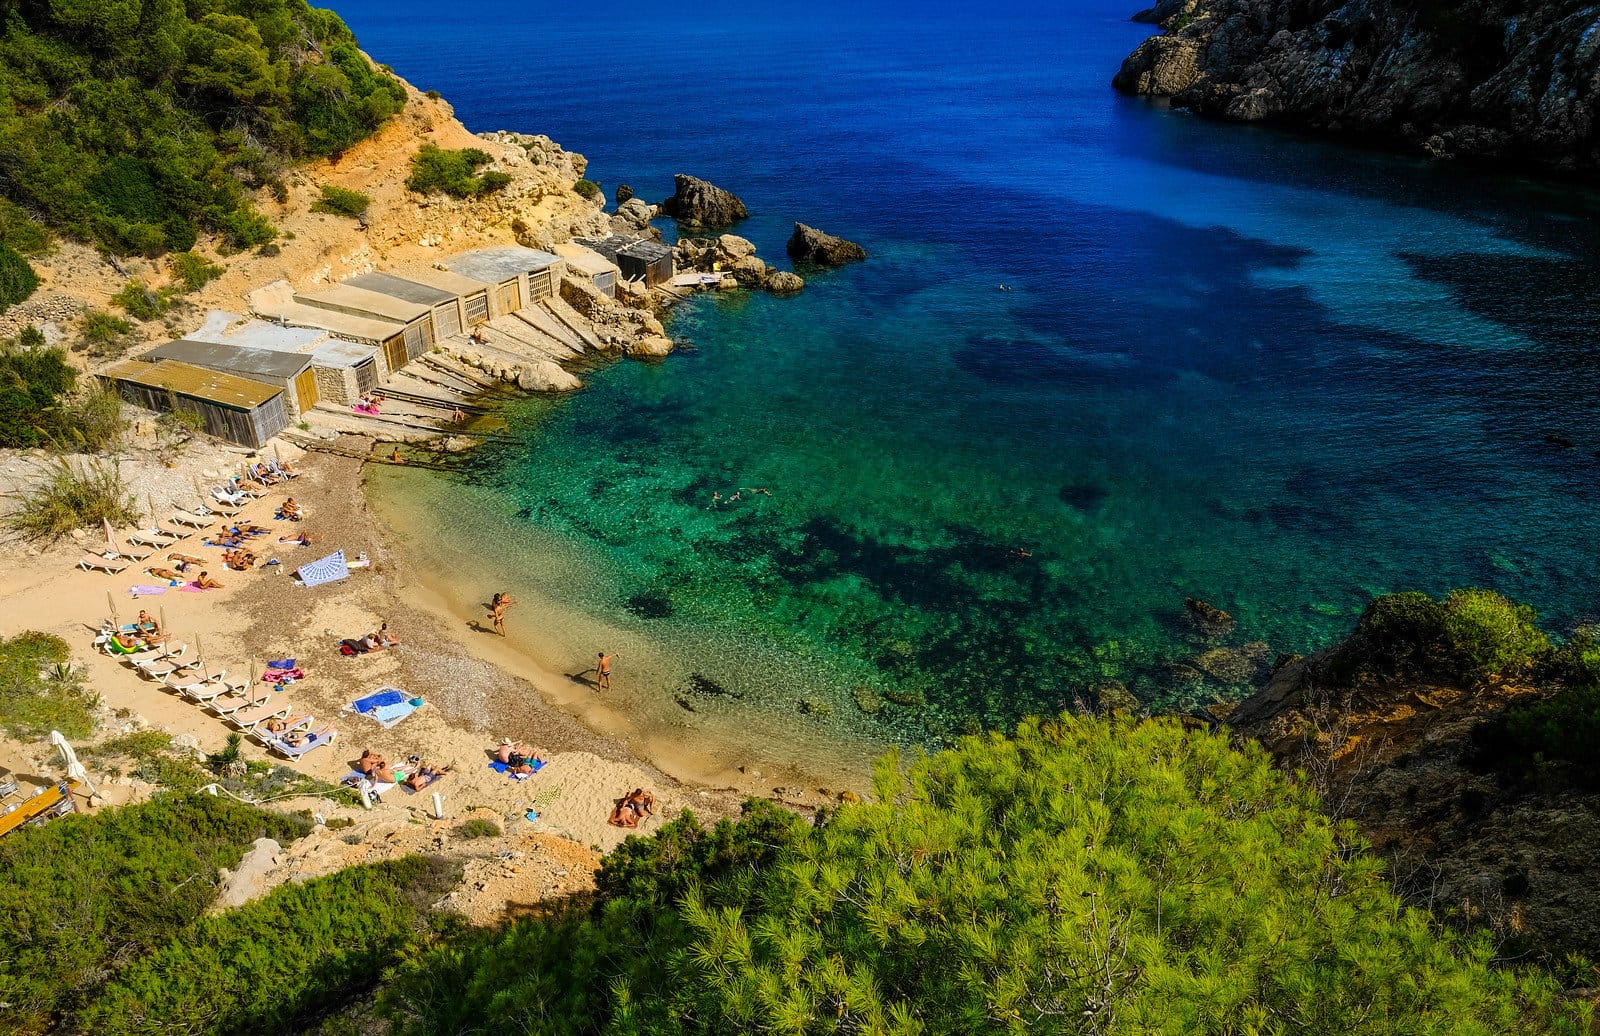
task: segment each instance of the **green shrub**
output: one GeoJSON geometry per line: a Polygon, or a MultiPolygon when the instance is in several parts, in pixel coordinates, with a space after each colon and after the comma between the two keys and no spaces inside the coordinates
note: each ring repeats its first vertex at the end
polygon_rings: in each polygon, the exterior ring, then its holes
{"type": "Polygon", "coordinates": [[[405,965],[382,1002],[401,1033],[534,1032],[549,1034],[735,1033],[1212,1033],[1477,1034],[1544,1031],[1560,1010],[1553,981],[1539,973],[1495,968],[1490,945],[1438,930],[1425,914],[1403,907],[1383,881],[1383,864],[1319,810],[1315,796],[1274,767],[1260,747],[1233,748],[1225,736],[1183,731],[1178,722],[1065,718],[1023,723],[1016,736],[982,735],[902,770],[894,755],[877,767],[875,803],[843,806],[809,824],[765,816],[740,821],[719,864],[679,828],[656,850],[633,844],[631,862],[606,878],[594,908],[546,920],[525,920],[405,965]]]}
{"type": "Polygon", "coordinates": [[[92,453],[112,449],[120,443],[126,424],[122,416],[122,401],[116,390],[101,382],[96,382],[77,397],[70,406],[70,418],[73,430],[71,437],[79,447],[92,453]]]}
{"type": "Polygon", "coordinates": [[[237,250],[244,250],[268,243],[277,237],[277,231],[264,216],[252,208],[245,206],[220,216],[216,220],[216,228],[222,233],[227,244],[237,250]]]}
{"type": "Polygon", "coordinates": [[[99,700],[84,684],[82,673],[70,667],[70,649],[66,642],[51,634],[24,631],[8,640],[0,636],[0,726],[12,738],[33,739],[48,735],[51,730],[58,730],[71,739],[87,737],[92,729],[92,712],[99,700]]]}
{"type": "Polygon", "coordinates": [[[62,401],[75,385],[76,373],[61,350],[8,347],[0,350],[0,447],[27,448],[64,440],[70,437],[70,416],[62,401]]]}
{"type": "Polygon", "coordinates": [[[364,193],[331,185],[322,185],[320,199],[311,206],[311,211],[329,213],[359,219],[365,216],[372,200],[364,193]]]}
{"type": "Polygon", "coordinates": [[[149,321],[161,316],[168,310],[168,300],[163,294],[147,287],[141,279],[130,279],[111,299],[112,303],[137,319],[149,321]]]}
{"type": "Polygon", "coordinates": [[[298,1032],[356,994],[373,988],[386,970],[456,927],[448,918],[432,918],[431,905],[458,881],[460,868],[441,860],[415,856],[346,870],[307,882],[284,884],[260,900],[221,915],[202,919],[151,953],[126,965],[75,1019],[81,1031],[125,1034],[298,1032]]]}
{"type": "Polygon", "coordinates": [[[581,196],[587,199],[593,200],[601,195],[601,189],[599,185],[592,181],[587,179],[579,179],[574,185],[573,190],[581,196]]]}
{"type": "Polygon", "coordinates": [[[113,354],[120,351],[127,345],[132,326],[125,320],[104,311],[89,309],[81,317],[79,327],[79,340],[82,347],[88,349],[91,355],[101,356],[113,354]]]}
{"type": "Polygon", "coordinates": [[[1363,677],[1446,680],[1471,685],[1493,678],[1521,675],[1549,651],[1549,639],[1535,626],[1535,611],[1485,589],[1458,589],[1439,601],[1417,591],[1376,597],[1361,618],[1354,633],[1333,654],[1331,663],[1335,677],[1342,680],[1357,680],[1363,677]]]}
{"type": "Polygon", "coordinates": [[[418,194],[442,193],[459,198],[467,198],[501,189],[512,181],[510,176],[496,171],[475,175],[478,169],[492,161],[492,156],[479,149],[446,150],[431,144],[424,144],[412,159],[412,170],[407,181],[407,187],[418,194]]]}
{"type": "Polygon", "coordinates": [[[473,817],[455,826],[452,830],[452,834],[459,839],[468,840],[486,837],[495,837],[500,835],[502,831],[499,825],[492,821],[484,818],[473,817]]]}
{"type": "Polygon", "coordinates": [[[55,249],[54,240],[49,230],[35,220],[22,208],[8,199],[0,198],[0,241],[24,256],[37,257],[48,255],[55,249]]]}
{"type": "Polygon", "coordinates": [[[37,275],[25,258],[6,243],[0,241],[0,312],[27,299],[38,287],[37,275]]]}
{"type": "Polygon", "coordinates": [[[1574,788],[1589,792],[1600,791],[1600,771],[1594,764],[1600,756],[1600,685],[1590,684],[1564,688],[1542,701],[1514,704],[1474,729],[1472,737],[1472,761],[1477,765],[1498,770],[1517,781],[1529,781],[1552,790],[1574,788]]]}
{"type": "Polygon", "coordinates": [[[116,463],[90,460],[75,465],[64,458],[56,458],[42,483],[23,493],[19,506],[8,519],[14,528],[33,539],[56,540],[75,529],[98,529],[104,520],[116,526],[138,523],[140,514],[116,463]]]}
{"type": "Polygon", "coordinates": [[[163,796],[145,804],[68,817],[0,838],[0,915],[7,919],[0,927],[0,1031],[40,1031],[56,1013],[76,1007],[119,964],[137,960],[198,922],[215,896],[219,868],[235,866],[252,840],[268,836],[286,843],[309,831],[309,824],[297,818],[262,811],[224,798],[163,796]]]}
{"type": "Polygon", "coordinates": [[[225,272],[223,266],[211,262],[201,255],[191,250],[172,255],[170,259],[170,268],[175,281],[181,286],[182,290],[190,292],[198,290],[225,272]]]}

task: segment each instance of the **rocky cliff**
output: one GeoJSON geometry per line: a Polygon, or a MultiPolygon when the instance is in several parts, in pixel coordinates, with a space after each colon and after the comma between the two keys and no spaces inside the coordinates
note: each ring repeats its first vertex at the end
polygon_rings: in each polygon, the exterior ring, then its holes
{"type": "Polygon", "coordinates": [[[1205,115],[1246,122],[1269,122],[1343,134],[1440,158],[1461,158],[1550,171],[1591,174],[1600,168],[1600,138],[1595,104],[1600,100],[1600,5],[1582,0],[1274,0],[1163,0],[1135,17],[1160,23],[1166,32],[1143,43],[1123,64],[1112,84],[1122,91],[1165,98],[1205,115]]]}
{"type": "Polygon", "coordinates": [[[1594,957],[1600,946],[1600,796],[1570,782],[1520,780],[1484,760],[1480,737],[1506,710],[1549,699],[1560,689],[1541,680],[1523,679],[1475,683],[1410,676],[1389,680],[1357,675],[1350,657],[1369,648],[1361,630],[1332,650],[1283,661],[1264,688],[1226,713],[1226,721],[1236,734],[1262,742],[1284,768],[1302,773],[1335,817],[1351,820],[1388,864],[1393,885],[1406,899],[1466,928],[1488,927],[1497,935],[1507,958],[1529,953],[1557,960],[1570,951],[1594,957]]]}

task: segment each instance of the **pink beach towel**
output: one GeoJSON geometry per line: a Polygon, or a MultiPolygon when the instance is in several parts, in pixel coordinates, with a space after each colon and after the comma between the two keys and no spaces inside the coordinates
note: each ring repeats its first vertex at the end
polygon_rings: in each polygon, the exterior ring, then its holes
{"type": "Polygon", "coordinates": [[[184,592],[205,592],[205,588],[200,587],[196,582],[189,582],[180,586],[178,589],[184,592]]]}

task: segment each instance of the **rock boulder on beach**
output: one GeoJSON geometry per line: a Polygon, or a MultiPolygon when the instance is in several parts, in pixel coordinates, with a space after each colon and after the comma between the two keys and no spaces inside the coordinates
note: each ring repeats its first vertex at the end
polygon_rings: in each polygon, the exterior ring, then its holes
{"type": "Polygon", "coordinates": [[[675,174],[675,194],[660,205],[661,212],[676,218],[681,225],[713,227],[728,226],[748,216],[748,211],[744,203],[733,194],[704,180],[685,174],[675,174]]]}
{"type": "Polygon", "coordinates": [[[791,272],[781,270],[770,273],[766,279],[765,286],[771,293],[779,295],[786,295],[795,294],[803,290],[805,283],[801,277],[791,272]]]}
{"type": "Polygon", "coordinates": [[[795,260],[831,267],[865,260],[868,253],[859,245],[796,221],[793,233],[787,244],[787,254],[795,260]]]}

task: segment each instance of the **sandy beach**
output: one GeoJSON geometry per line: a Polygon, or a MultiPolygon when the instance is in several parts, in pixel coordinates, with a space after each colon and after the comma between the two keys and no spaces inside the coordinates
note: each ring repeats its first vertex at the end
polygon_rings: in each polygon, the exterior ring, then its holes
{"type": "MultiPolygon", "coordinates": [[[[306,678],[270,695],[338,732],[335,742],[291,765],[333,783],[345,778],[364,748],[398,762],[413,756],[453,771],[422,794],[392,788],[370,812],[329,800],[281,804],[354,819],[366,849],[351,850],[351,836],[332,842],[325,830],[265,868],[279,880],[321,872],[372,854],[425,849],[467,815],[494,816],[506,831],[497,852],[527,853],[528,838],[560,839],[594,853],[611,849],[630,833],[605,823],[614,802],[636,786],[657,797],[657,812],[637,829],[644,834],[687,807],[703,818],[734,814],[747,795],[780,798],[800,807],[819,805],[845,788],[865,789],[866,770],[854,782],[836,769],[823,790],[817,774],[788,771],[747,754],[735,760],[722,733],[649,731],[585,680],[537,662],[538,634],[511,616],[511,638],[494,636],[473,598],[491,596],[492,586],[457,586],[447,573],[422,573],[372,513],[362,489],[362,462],[347,457],[280,449],[303,475],[250,504],[238,519],[269,527],[254,549],[281,563],[247,572],[227,571],[201,532],[115,576],[78,570],[74,562],[103,536],[41,547],[14,543],[14,564],[0,574],[0,630],[40,630],[64,637],[103,702],[97,738],[154,728],[213,753],[223,747],[231,730],[221,720],[93,647],[93,636],[110,609],[127,622],[142,608],[163,617],[169,634],[201,650],[207,662],[258,678],[268,659],[295,658],[306,678]],[[170,550],[218,560],[209,569],[221,589],[135,597],[129,588],[164,582],[142,572],[170,550]],[[385,686],[398,688],[426,703],[392,729],[344,709],[351,701],[385,686]],[[306,589],[293,579],[294,568],[337,549],[373,560],[342,582],[306,589]],[[502,737],[533,745],[548,764],[531,778],[515,782],[489,768],[491,752],[502,737]],[[397,649],[356,657],[341,656],[338,641],[362,636],[385,622],[402,643],[397,649]],[[291,493],[305,510],[302,524],[273,520],[278,503],[291,493]],[[306,547],[277,541],[304,529],[316,542],[306,547]],[[432,791],[442,794],[444,819],[432,818],[432,791]]],[[[195,502],[195,480],[210,484],[243,458],[226,448],[196,446],[169,469],[140,460],[125,462],[125,472],[164,513],[195,502]]],[[[58,769],[47,744],[0,741],[0,766],[47,775],[58,769]]],[[[108,803],[127,801],[153,790],[131,777],[96,773],[108,803]]],[[[511,871],[498,875],[509,903],[528,891],[511,871]]],[[[593,864],[571,865],[569,877],[548,879],[552,888],[587,879],[593,864]]],[[[270,759],[265,750],[247,741],[245,758],[270,759]]],[[[26,463],[11,466],[12,482],[25,477],[26,463]]],[[[495,894],[466,885],[480,900],[495,894]]],[[[475,901],[476,915],[495,911],[475,901]]]]}

